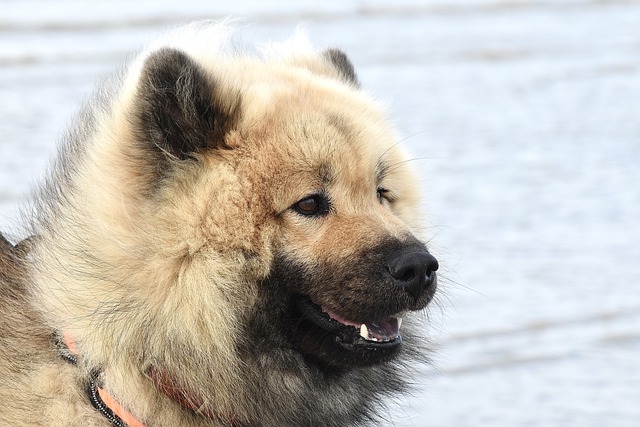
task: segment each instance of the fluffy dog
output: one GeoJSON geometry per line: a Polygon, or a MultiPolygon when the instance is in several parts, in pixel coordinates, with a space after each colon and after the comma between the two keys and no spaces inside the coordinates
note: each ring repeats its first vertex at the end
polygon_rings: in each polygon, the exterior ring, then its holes
{"type": "Polygon", "coordinates": [[[423,324],[410,320],[434,298],[438,263],[415,232],[422,228],[416,180],[380,107],[362,91],[350,60],[339,50],[316,51],[303,37],[250,50],[233,47],[226,24],[198,23],[175,31],[140,54],[123,72],[105,84],[85,106],[36,195],[29,230],[30,239],[16,247],[3,240],[0,247],[0,420],[10,426],[338,426],[361,425],[377,420],[382,396],[394,395],[405,388],[406,362],[420,356],[423,324]]]}

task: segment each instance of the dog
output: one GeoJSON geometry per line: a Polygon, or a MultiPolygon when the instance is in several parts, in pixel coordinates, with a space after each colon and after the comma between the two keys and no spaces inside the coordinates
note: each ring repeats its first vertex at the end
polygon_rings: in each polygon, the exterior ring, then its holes
{"type": "Polygon", "coordinates": [[[438,261],[431,255],[418,231],[425,228],[419,212],[420,188],[381,106],[362,89],[352,63],[341,49],[318,50],[301,34],[284,43],[239,48],[232,40],[231,24],[200,22],[176,29],[140,53],[123,71],[104,83],[85,105],[34,196],[25,221],[29,239],[15,246],[4,238],[0,246],[0,420],[10,426],[194,426],[352,426],[378,423],[384,414],[381,398],[402,394],[416,361],[425,360],[424,310],[436,294],[438,261]]]}

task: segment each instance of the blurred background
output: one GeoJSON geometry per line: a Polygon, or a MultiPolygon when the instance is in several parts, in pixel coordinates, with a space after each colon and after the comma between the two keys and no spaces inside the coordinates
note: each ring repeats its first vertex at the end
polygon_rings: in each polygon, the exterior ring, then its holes
{"type": "Polygon", "coordinates": [[[417,391],[387,413],[386,426],[462,427],[505,426],[640,426],[640,117],[640,0],[479,0],[317,1],[171,2],[167,0],[59,1],[0,0],[0,230],[20,238],[19,208],[32,184],[41,176],[67,123],[97,82],[125,61],[132,51],[168,27],[187,20],[233,15],[246,19],[245,39],[287,39],[301,22],[316,45],[340,47],[350,54],[365,89],[384,102],[421,175],[427,217],[426,232],[442,265],[441,293],[425,324],[434,343],[433,367],[416,368],[417,391]]]}

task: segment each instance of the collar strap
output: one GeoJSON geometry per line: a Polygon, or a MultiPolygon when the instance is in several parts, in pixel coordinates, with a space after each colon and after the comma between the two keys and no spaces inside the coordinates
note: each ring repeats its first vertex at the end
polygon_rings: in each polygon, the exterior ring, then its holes
{"type": "Polygon", "coordinates": [[[171,376],[151,365],[147,370],[147,375],[151,380],[159,391],[184,408],[203,416],[213,420],[217,420],[227,426],[236,427],[243,427],[255,425],[255,423],[247,420],[243,420],[233,415],[229,415],[217,412],[208,407],[204,399],[196,393],[190,392],[173,380],[171,376]]]}
{"type": "MultiPolygon", "coordinates": [[[[109,420],[114,427],[146,427],[138,420],[101,387],[97,385],[101,371],[95,369],[92,373],[86,389],[88,397],[93,407],[109,420]]],[[[77,365],[78,361],[78,352],[74,340],[67,333],[57,337],[56,338],[61,357],[70,363],[77,365]]]]}

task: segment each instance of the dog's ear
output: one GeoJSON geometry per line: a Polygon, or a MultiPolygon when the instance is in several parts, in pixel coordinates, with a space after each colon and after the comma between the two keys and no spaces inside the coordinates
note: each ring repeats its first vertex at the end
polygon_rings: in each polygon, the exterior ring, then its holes
{"type": "Polygon", "coordinates": [[[333,48],[335,49],[328,49],[324,51],[323,55],[336,69],[343,80],[357,88],[361,87],[360,86],[354,67],[347,55],[343,51],[333,48]]]}
{"type": "Polygon", "coordinates": [[[146,59],[141,72],[137,90],[134,124],[137,141],[146,147],[158,150],[170,158],[183,160],[204,149],[224,147],[224,137],[234,126],[237,116],[239,101],[230,104],[219,96],[214,78],[210,76],[193,60],[183,52],[173,49],[166,48],[153,53],[146,59]]]}

